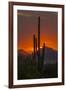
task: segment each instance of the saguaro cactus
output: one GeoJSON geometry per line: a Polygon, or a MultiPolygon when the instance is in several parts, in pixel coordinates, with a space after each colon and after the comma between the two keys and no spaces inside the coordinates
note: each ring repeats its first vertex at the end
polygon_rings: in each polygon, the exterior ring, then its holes
{"type": "Polygon", "coordinates": [[[40,57],[40,17],[38,17],[38,60],[40,57]]]}
{"type": "Polygon", "coordinates": [[[33,58],[35,61],[36,63],[37,51],[37,37],[36,39],[35,35],[33,35],[33,58]]]}
{"type": "Polygon", "coordinates": [[[43,44],[42,51],[42,55],[40,52],[40,15],[38,18],[38,38],[35,37],[35,35],[33,35],[33,42],[34,46],[33,44],[34,48],[34,56],[33,56],[36,62],[36,56],[38,56],[38,64],[37,62],[38,67],[38,71],[41,72],[43,67],[45,54],[45,43],[43,44]],[[38,51],[37,49],[38,47],[38,51]]]}
{"type": "Polygon", "coordinates": [[[38,18],[38,71],[40,71],[40,66],[41,68],[40,63],[40,15],[38,18]]]}
{"type": "Polygon", "coordinates": [[[36,56],[37,54],[37,38],[35,38],[35,46],[36,56]]]}
{"type": "Polygon", "coordinates": [[[42,51],[41,62],[41,72],[43,69],[45,57],[45,43],[43,43],[42,51]]]}
{"type": "Polygon", "coordinates": [[[45,43],[43,43],[42,52],[42,58],[44,61],[45,53],[45,43]]]}
{"type": "Polygon", "coordinates": [[[35,42],[36,44],[35,39],[35,35],[33,35],[33,51],[34,49],[33,54],[33,58],[34,60],[36,56],[35,47],[35,42]]]}

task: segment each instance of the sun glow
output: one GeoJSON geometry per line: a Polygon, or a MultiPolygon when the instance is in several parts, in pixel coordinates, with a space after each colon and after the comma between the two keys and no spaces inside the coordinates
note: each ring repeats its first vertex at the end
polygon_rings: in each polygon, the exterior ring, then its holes
{"type": "MultiPolygon", "coordinates": [[[[25,51],[30,53],[33,52],[33,48],[32,47],[30,48],[26,48],[25,51]]],[[[40,48],[42,48],[41,46],[40,48]]],[[[38,51],[38,48],[37,49],[38,51]]]]}

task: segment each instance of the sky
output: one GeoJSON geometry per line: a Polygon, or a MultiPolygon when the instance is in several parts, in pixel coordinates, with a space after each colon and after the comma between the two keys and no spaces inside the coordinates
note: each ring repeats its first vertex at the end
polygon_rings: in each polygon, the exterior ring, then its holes
{"type": "Polygon", "coordinates": [[[37,38],[38,28],[38,16],[40,16],[40,47],[44,46],[43,45],[44,42],[45,44],[45,46],[51,48],[56,49],[54,50],[58,50],[58,29],[56,28],[58,28],[57,24],[58,20],[57,22],[57,16],[58,16],[57,12],[48,12],[42,11],[44,12],[40,11],[26,11],[20,10],[17,12],[18,18],[18,27],[17,25],[18,29],[18,49],[23,49],[25,51],[29,52],[33,50],[33,34],[34,36],[34,33],[37,38]]]}

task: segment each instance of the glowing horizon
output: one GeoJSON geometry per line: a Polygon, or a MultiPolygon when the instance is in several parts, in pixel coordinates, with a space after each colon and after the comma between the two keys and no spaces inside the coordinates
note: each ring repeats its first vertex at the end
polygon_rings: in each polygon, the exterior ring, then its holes
{"type": "Polygon", "coordinates": [[[40,26],[40,47],[44,46],[43,45],[44,42],[46,46],[46,47],[53,48],[51,49],[58,50],[58,42],[57,27],[57,13],[55,12],[43,12],[39,13],[41,12],[27,11],[18,11],[18,49],[22,49],[28,52],[32,52],[33,50],[33,35],[35,34],[37,38],[38,30],[38,18],[36,17],[34,17],[40,15],[40,23],[41,21],[40,26]],[[27,14],[27,18],[26,16],[27,14]]]}
{"type": "MultiPolygon", "coordinates": [[[[33,52],[33,48],[32,47],[30,48],[25,48],[27,49],[22,48],[18,48],[18,50],[23,50],[29,53],[32,53],[33,52]]],[[[51,48],[56,51],[58,50],[55,48],[50,47],[46,46],[47,48],[51,48]]],[[[42,48],[41,46],[40,48],[42,48]]],[[[37,49],[38,51],[38,48],[37,49]]]]}

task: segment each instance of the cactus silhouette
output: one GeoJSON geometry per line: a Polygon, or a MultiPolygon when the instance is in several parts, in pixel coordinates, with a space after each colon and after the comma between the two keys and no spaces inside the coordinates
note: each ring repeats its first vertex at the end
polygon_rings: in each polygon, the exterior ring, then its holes
{"type": "Polygon", "coordinates": [[[33,59],[35,59],[35,53],[36,55],[35,48],[35,35],[33,35],[33,59]]]}
{"type": "Polygon", "coordinates": [[[40,15],[38,18],[38,37],[37,39],[34,33],[33,38],[33,57],[35,61],[36,59],[36,55],[38,60],[37,65],[38,71],[41,72],[43,67],[45,54],[45,43],[43,44],[42,51],[42,55],[40,52],[40,15]],[[37,49],[38,47],[38,51],[37,49]],[[40,54],[41,54],[41,55],[40,56],[40,54]]]}
{"type": "Polygon", "coordinates": [[[37,52],[37,39],[35,35],[33,35],[33,54],[34,64],[36,64],[36,60],[37,52]]]}
{"type": "Polygon", "coordinates": [[[40,66],[41,68],[40,63],[40,17],[38,17],[38,71],[40,71],[40,66]]]}
{"type": "Polygon", "coordinates": [[[43,43],[42,51],[41,62],[41,71],[43,71],[43,69],[45,58],[45,43],[43,43]]]}

